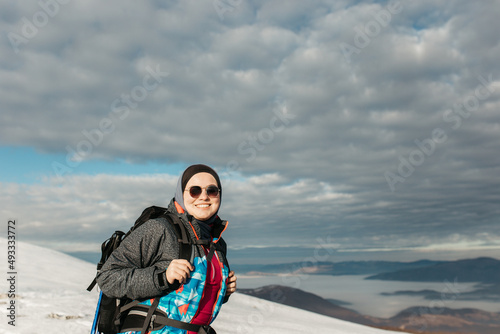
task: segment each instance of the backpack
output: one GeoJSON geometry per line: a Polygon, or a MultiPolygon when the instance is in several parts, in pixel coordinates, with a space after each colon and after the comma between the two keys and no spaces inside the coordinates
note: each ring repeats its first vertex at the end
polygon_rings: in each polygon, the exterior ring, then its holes
{"type": "MultiPolygon", "coordinates": [[[[102,268],[102,267],[114,251],[127,236],[144,223],[151,219],[163,217],[173,226],[179,242],[179,259],[183,259],[190,260],[192,247],[192,243],[188,233],[184,225],[177,216],[168,212],[166,208],[156,206],[152,206],[145,209],[127,233],[120,231],[115,231],[112,236],[102,243],[101,250],[101,258],[97,265],[97,274],[102,268]]],[[[93,326],[91,333],[114,334],[119,332],[126,311],[140,303],[138,300],[132,301],[124,299],[115,298],[107,296],[101,290],[97,306],[93,326]]],[[[147,311],[141,333],[145,333],[148,327],[159,300],[157,296],[147,311]]],[[[95,277],[87,289],[91,292],[97,282],[95,277]]]]}

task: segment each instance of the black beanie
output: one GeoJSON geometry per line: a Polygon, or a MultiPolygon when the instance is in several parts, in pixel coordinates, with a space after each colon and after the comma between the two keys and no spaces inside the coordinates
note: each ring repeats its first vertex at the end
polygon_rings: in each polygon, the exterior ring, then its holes
{"type": "Polygon", "coordinates": [[[202,164],[195,164],[197,165],[192,165],[185,170],[182,176],[181,187],[182,185],[182,191],[184,191],[186,186],[188,182],[191,178],[193,176],[196,174],[204,172],[207,173],[211,174],[215,179],[220,192],[222,192],[222,189],[220,180],[218,174],[210,167],[206,165],[202,164]]]}

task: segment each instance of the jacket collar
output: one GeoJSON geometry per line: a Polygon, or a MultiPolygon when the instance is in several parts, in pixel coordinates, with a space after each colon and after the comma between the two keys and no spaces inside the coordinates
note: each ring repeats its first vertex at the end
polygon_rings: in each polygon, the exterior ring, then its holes
{"type": "MultiPolygon", "coordinates": [[[[180,205],[180,204],[175,201],[175,198],[173,198],[170,203],[169,207],[173,209],[175,208],[175,212],[188,223],[191,227],[195,229],[195,233],[197,237],[200,233],[198,225],[194,226],[191,224],[192,216],[187,213],[180,205]]],[[[212,240],[215,244],[219,240],[222,234],[226,229],[229,223],[225,220],[223,220],[217,215],[213,223],[212,238],[214,239],[212,240]]]]}

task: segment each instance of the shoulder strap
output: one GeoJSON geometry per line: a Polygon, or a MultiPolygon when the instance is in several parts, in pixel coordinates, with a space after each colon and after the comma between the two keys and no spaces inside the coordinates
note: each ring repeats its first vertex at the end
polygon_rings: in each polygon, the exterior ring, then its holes
{"type": "Polygon", "coordinates": [[[179,259],[185,259],[190,261],[191,257],[192,247],[192,242],[188,232],[185,226],[178,216],[172,213],[166,212],[162,216],[172,225],[177,236],[177,240],[179,243],[179,259]]]}
{"type": "Polygon", "coordinates": [[[191,255],[191,247],[192,243],[188,232],[185,226],[177,215],[168,211],[166,208],[157,206],[152,206],[145,209],[141,215],[136,221],[133,226],[130,230],[124,237],[125,237],[148,220],[162,217],[166,219],[174,228],[179,244],[179,259],[187,259],[189,262],[191,255]]]}
{"type": "Polygon", "coordinates": [[[133,231],[146,222],[151,219],[159,218],[159,217],[163,216],[167,213],[167,209],[163,207],[156,206],[152,206],[143,210],[142,214],[138,217],[134,223],[134,224],[127,233],[126,236],[127,236],[133,231]]]}

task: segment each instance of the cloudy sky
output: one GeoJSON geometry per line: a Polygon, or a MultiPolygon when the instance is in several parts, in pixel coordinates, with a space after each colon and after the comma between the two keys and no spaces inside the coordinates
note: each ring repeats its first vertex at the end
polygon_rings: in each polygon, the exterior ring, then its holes
{"type": "Polygon", "coordinates": [[[475,255],[498,256],[500,248],[500,84],[499,1],[404,1],[262,0],[106,1],[51,0],[15,2],[0,0],[0,156],[1,160],[0,193],[2,220],[17,219],[17,239],[65,251],[98,251],[100,243],[115,229],[127,229],[146,205],[166,205],[173,196],[177,177],[187,165],[200,162],[211,165],[222,175],[224,192],[221,216],[231,222],[225,237],[234,253],[258,263],[263,254],[299,259],[317,254],[334,262],[348,254],[372,254],[410,259],[427,257],[475,255]]]}

